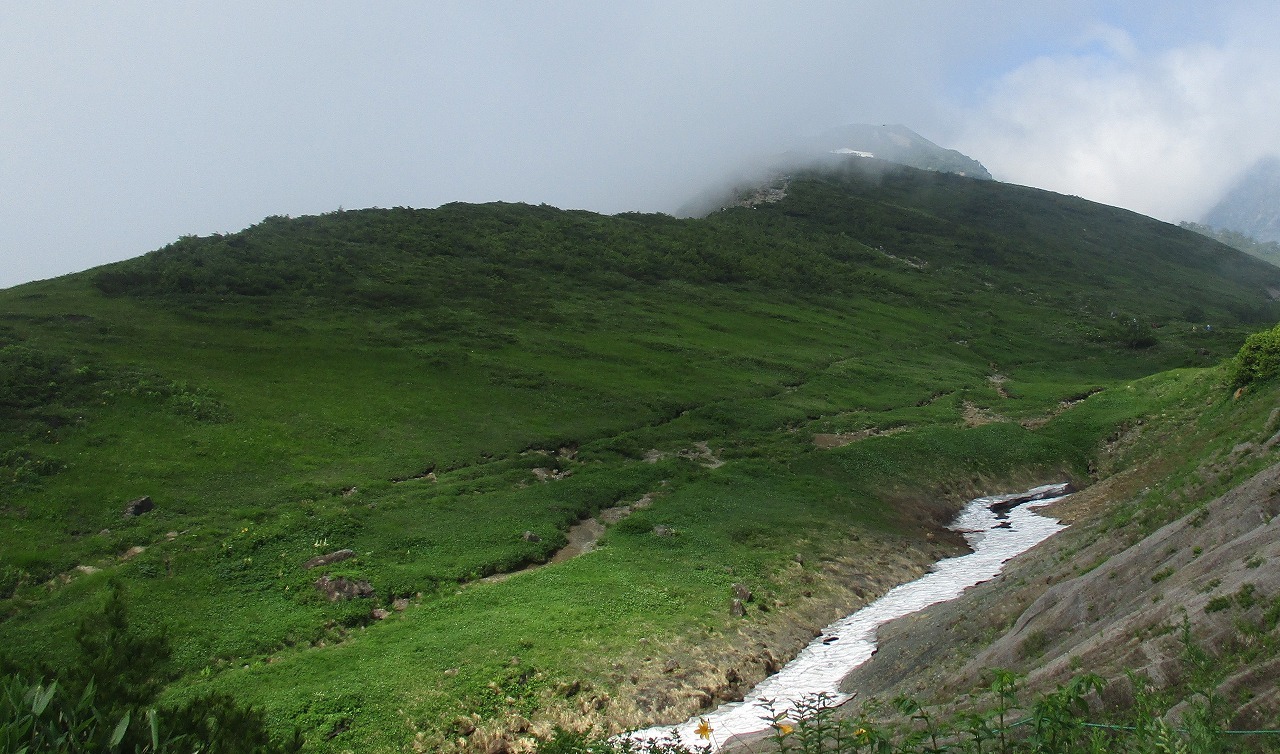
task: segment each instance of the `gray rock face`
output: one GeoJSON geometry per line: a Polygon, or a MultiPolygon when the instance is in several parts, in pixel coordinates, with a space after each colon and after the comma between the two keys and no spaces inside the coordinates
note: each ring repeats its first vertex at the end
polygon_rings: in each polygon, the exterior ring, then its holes
{"type": "MultiPolygon", "coordinates": [[[[1273,597],[1280,593],[1280,463],[1276,463],[1195,512],[1131,544],[1124,536],[1102,536],[1083,525],[1038,553],[1033,551],[1004,577],[972,590],[962,598],[882,627],[877,655],[846,678],[844,688],[870,696],[929,693],[946,700],[982,683],[990,667],[1025,672],[1027,693],[1050,690],[1085,668],[1109,680],[1100,702],[1107,707],[1124,707],[1135,693],[1125,674],[1130,670],[1148,678],[1156,690],[1178,685],[1186,673],[1183,621],[1197,645],[1218,649],[1243,641],[1240,626],[1262,624],[1273,597]]],[[[1274,683],[1280,660],[1263,658],[1258,664],[1228,675],[1214,691],[1233,705],[1231,728],[1266,728],[1280,710],[1280,688],[1274,683]]]]}

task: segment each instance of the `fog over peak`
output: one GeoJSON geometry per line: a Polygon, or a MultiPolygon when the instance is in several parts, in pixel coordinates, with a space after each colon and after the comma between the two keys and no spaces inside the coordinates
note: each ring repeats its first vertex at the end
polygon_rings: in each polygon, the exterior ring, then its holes
{"type": "Polygon", "coordinates": [[[1269,4],[1252,2],[1147,4],[1134,2],[807,2],[777,6],[649,1],[618,7],[582,2],[474,4],[389,2],[368,6],[229,3],[164,6],[124,1],[93,5],[29,4],[0,13],[0,65],[9,84],[0,96],[0,187],[8,200],[0,205],[1,287],[141,254],[185,234],[237,230],[275,213],[295,215],[366,206],[434,206],[451,201],[522,201],[601,211],[672,211],[708,186],[801,140],[850,123],[901,123],[943,147],[958,149],[986,165],[997,178],[1074,193],[1174,220],[1199,216],[1233,178],[1262,153],[1277,151],[1274,40],[1280,19],[1269,4]]]}

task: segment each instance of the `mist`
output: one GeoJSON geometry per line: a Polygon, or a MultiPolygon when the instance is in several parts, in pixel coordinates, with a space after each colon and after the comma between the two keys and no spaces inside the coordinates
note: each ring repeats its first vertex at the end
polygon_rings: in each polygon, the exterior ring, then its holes
{"type": "Polygon", "coordinates": [[[698,194],[810,136],[847,123],[902,123],[939,144],[965,151],[1002,179],[1074,193],[1175,220],[1208,205],[1250,154],[1277,147],[1268,73],[1277,69],[1268,39],[1280,30],[1275,11],[1260,3],[1229,3],[1210,12],[1196,4],[1078,3],[987,2],[808,2],[780,7],[717,3],[649,2],[619,8],[589,3],[380,3],[373,10],[337,4],[81,5],[35,4],[0,14],[0,63],[10,84],[0,96],[0,184],[8,201],[0,204],[0,288],[142,254],[185,235],[236,231],[272,214],[298,215],[369,206],[433,207],[450,201],[519,201],[606,212],[676,210],[698,194]]]}

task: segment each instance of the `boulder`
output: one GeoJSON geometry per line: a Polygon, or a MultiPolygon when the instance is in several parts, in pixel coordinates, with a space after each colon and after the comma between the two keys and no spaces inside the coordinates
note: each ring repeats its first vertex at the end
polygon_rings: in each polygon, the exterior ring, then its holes
{"type": "Polygon", "coordinates": [[[753,594],[751,590],[741,583],[734,583],[732,586],[732,590],[735,597],[745,603],[747,602],[751,602],[753,598],[753,594]]]}
{"type": "Polygon", "coordinates": [[[675,530],[670,527],[663,525],[658,525],[653,528],[653,535],[660,537],[669,537],[674,536],[675,530]]]}
{"type": "Polygon", "coordinates": [[[123,517],[135,517],[147,513],[154,509],[154,501],[148,496],[144,496],[133,500],[126,504],[123,513],[123,517]]]}
{"type": "Polygon", "coordinates": [[[732,617],[739,618],[745,617],[746,614],[745,607],[741,599],[735,598],[731,601],[730,614],[732,617]]]}
{"type": "Polygon", "coordinates": [[[539,535],[531,531],[526,531],[521,534],[521,539],[526,542],[537,543],[542,541],[539,535]]]}
{"type": "Polygon", "coordinates": [[[328,598],[332,603],[342,599],[363,598],[373,597],[374,591],[368,580],[354,580],[343,577],[331,578],[326,574],[314,583],[314,587],[328,598]]]}
{"type": "Polygon", "coordinates": [[[307,570],[326,565],[346,560],[355,557],[357,553],[349,549],[342,549],[337,551],[315,557],[304,563],[302,567],[307,570]]]}

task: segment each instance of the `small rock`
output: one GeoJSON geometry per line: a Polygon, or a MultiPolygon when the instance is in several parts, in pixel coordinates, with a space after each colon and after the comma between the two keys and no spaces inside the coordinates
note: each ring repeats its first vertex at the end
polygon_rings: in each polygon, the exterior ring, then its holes
{"type": "Polygon", "coordinates": [[[664,664],[663,672],[668,674],[673,673],[681,668],[680,663],[674,659],[670,659],[664,664]]]}
{"type": "Polygon", "coordinates": [[[751,590],[741,583],[734,583],[732,586],[732,590],[735,597],[745,603],[752,601],[753,597],[751,590]]]}
{"type": "Polygon", "coordinates": [[[392,603],[392,608],[398,612],[402,612],[406,610],[409,604],[409,600],[405,598],[397,598],[392,603]]]}
{"type": "Polygon", "coordinates": [[[371,617],[375,620],[383,620],[390,616],[391,613],[387,610],[382,608],[374,608],[371,612],[371,617]]]}
{"type": "Polygon", "coordinates": [[[542,538],[537,534],[531,531],[526,531],[521,534],[521,539],[526,542],[535,543],[541,542],[542,538]]]}
{"type": "Polygon", "coordinates": [[[152,499],[148,496],[144,496],[133,500],[126,504],[123,513],[124,517],[135,517],[146,513],[154,509],[154,504],[152,499]]]}
{"type": "Polygon", "coordinates": [[[310,570],[314,568],[346,560],[355,557],[358,553],[349,549],[342,549],[337,551],[315,557],[304,563],[302,567],[306,570],[310,570]]]}
{"type": "Polygon", "coordinates": [[[730,614],[732,617],[739,618],[745,617],[746,613],[744,605],[741,599],[735,598],[731,601],[730,614]]]}
{"type": "Polygon", "coordinates": [[[797,552],[794,557],[795,562],[802,566],[806,565],[805,564],[805,559],[803,555],[797,552]]]}
{"type": "Polygon", "coordinates": [[[346,488],[342,492],[342,497],[351,497],[357,494],[358,490],[355,486],[346,488]]]}
{"type": "Polygon", "coordinates": [[[458,733],[463,736],[470,736],[475,730],[475,722],[468,716],[460,715],[454,719],[454,726],[458,733]]]}
{"type": "Polygon", "coordinates": [[[730,684],[735,684],[741,681],[741,677],[735,668],[730,668],[725,675],[726,682],[730,684]]]}
{"type": "Polygon", "coordinates": [[[655,536],[662,537],[669,537],[674,536],[675,530],[670,527],[663,525],[658,525],[653,528],[652,532],[655,536]]]}
{"type": "Polygon", "coordinates": [[[457,675],[460,669],[456,668],[450,668],[443,671],[443,675],[447,677],[453,677],[457,675]]]}
{"type": "Polygon", "coordinates": [[[176,539],[179,535],[179,533],[175,531],[170,531],[165,534],[165,536],[168,541],[172,541],[176,539]]]}
{"type": "Polygon", "coordinates": [[[89,565],[79,565],[75,567],[75,570],[81,573],[86,575],[90,575],[98,572],[101,570],[99,568],[89,565]]]}
{"type": "Polygon", "coordinates": [[[119,558],[122,561],[126,561],[131,559],[144,552],[146,548],[142,546],[133,546],[124,552],[119,558]]]}

